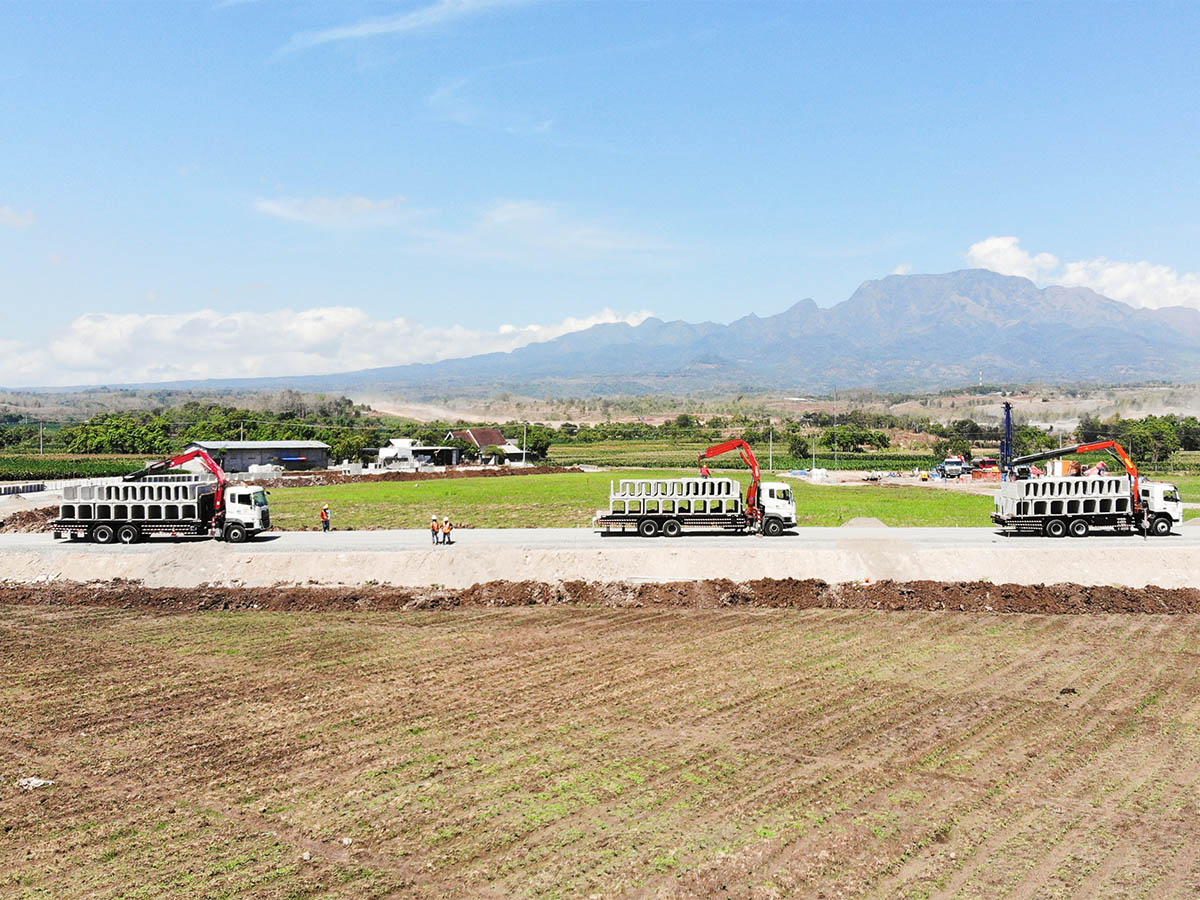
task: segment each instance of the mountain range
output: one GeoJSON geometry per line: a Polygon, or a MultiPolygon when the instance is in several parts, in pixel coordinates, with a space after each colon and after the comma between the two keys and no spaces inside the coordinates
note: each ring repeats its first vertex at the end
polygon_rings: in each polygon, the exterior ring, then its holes
{"type": "Polygon", "coordinates": [[[1027,279],[974,269],[929,275],[896,275],[865,282],[850,298],[827,309],[806,298],[779,314],[763,317],[751,314],[727,324],[648,319],[638,325],[604,324],[509,352],[328,375],[177,383],[155,387],[289,388],[330,392],[392,391],[414,399],[476,394],[499,390],[537,396],[568,396],[782,390],[813,393],[846,388],[917,390],[966,385],[981,377],[988,383],[1195,380],[1200,372],[1200,310],[1182,307],[1139,309],[1084,288],[1038,287],[1027,279]]]}

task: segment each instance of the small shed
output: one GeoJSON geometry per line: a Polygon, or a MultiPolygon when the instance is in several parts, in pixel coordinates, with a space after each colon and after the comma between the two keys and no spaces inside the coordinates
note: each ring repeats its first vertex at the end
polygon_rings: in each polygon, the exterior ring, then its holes
{"type": "Polygon", "coordinates": [[[198,448],[204,449],[211,456],[228,472],[247,472],[251,465],[277,465],[289,470],[328,468],[330,448],[328,444],[313,440],[286,440],[282,441],[194,441],[188,444],[187,450],[198,448]]]}

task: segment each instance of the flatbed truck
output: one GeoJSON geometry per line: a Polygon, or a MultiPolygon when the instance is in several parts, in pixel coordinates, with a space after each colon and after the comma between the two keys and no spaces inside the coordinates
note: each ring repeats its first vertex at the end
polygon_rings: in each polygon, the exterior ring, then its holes
{"type": "Polygon", "coordinates": [[[195,450],[118,478],[97,479],[65,486],[58,517],[48,526],[56,539],[86,539],[99,544],[134,544],[154,535],[204,535],[237,544],[271,527],[267,491],[252,484],[229,483],[220,466],[203,450],[195,450]],[[165,474],[166,470],[182,465],[194,459],[199,461],[208,474],[165,474]]]}

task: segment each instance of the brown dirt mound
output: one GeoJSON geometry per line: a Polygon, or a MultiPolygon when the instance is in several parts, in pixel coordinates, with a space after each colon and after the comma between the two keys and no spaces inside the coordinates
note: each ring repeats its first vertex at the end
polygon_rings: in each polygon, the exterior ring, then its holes
{"type": "Polygon", "coordinates": [[[270,489],[286,487],[315,486],[377,482],[396,482],[419,481],[459,478],[500,477],[527,475],[556,474],[583,471],[576,467],[540,466],[527,468],[514,468],[500,467],[465,470],[453,469],[442,472],[390,472],[357,476],[350,476],[334,471],[324,471],[312,473],[300,473],[268,479],[254,479],[254,483],[270,489]]]}
{"type": "Polygon", "coordinates": [[[380,610],[561,605],[622,608],[655,606],[691,609],[719,609],[732,607],[921,610],[1056,614],[1111,613],[1177,614],[1200,612],[1200,590],[1058,584],[1032,585],[924,581],[830,584],[820,580],[764,579],[740,583],[722,580],[665,583],[500,581],[477,584],[464,590],[367,586],[348,588],[281,586],[267,588],[200,587],[191,589],[147,588],[136,582],[118,580],[92,583],[0,584],[0,604],[88,605],[153,609],[164,611],[224,610],[380,610]]]}
{"type": "Polygon", "coordinates": [[[58,516],[58,507],[46,507],[19,511],[0,521],[0,533],[37,532],[43,531],[50,521],[58,516]]]}

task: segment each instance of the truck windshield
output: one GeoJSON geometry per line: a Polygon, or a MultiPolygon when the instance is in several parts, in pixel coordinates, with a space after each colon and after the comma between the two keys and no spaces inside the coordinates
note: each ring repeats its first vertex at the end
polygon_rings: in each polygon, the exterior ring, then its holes
{"type": "Polygon", "coordinates": [[[259,490],[253,492],[251,495],[251,501],[254,507],[267,507],[268,503],[265,490],[259,490]]]}
{"type": "Polygon", "coordinates": [[[790,489],[777,490],[776,494],[777,498],[782,500],[786,502],[790,502],[792,498],[792,494],[790,489]]]}
{"type": "Polygon", "coordinates": [[[1173,485],[1169,485],[1165,487],[1163,494],[1163,500],[1166,502],[1180,502],[1180,496],[1177,488],[1173,485]]]}

